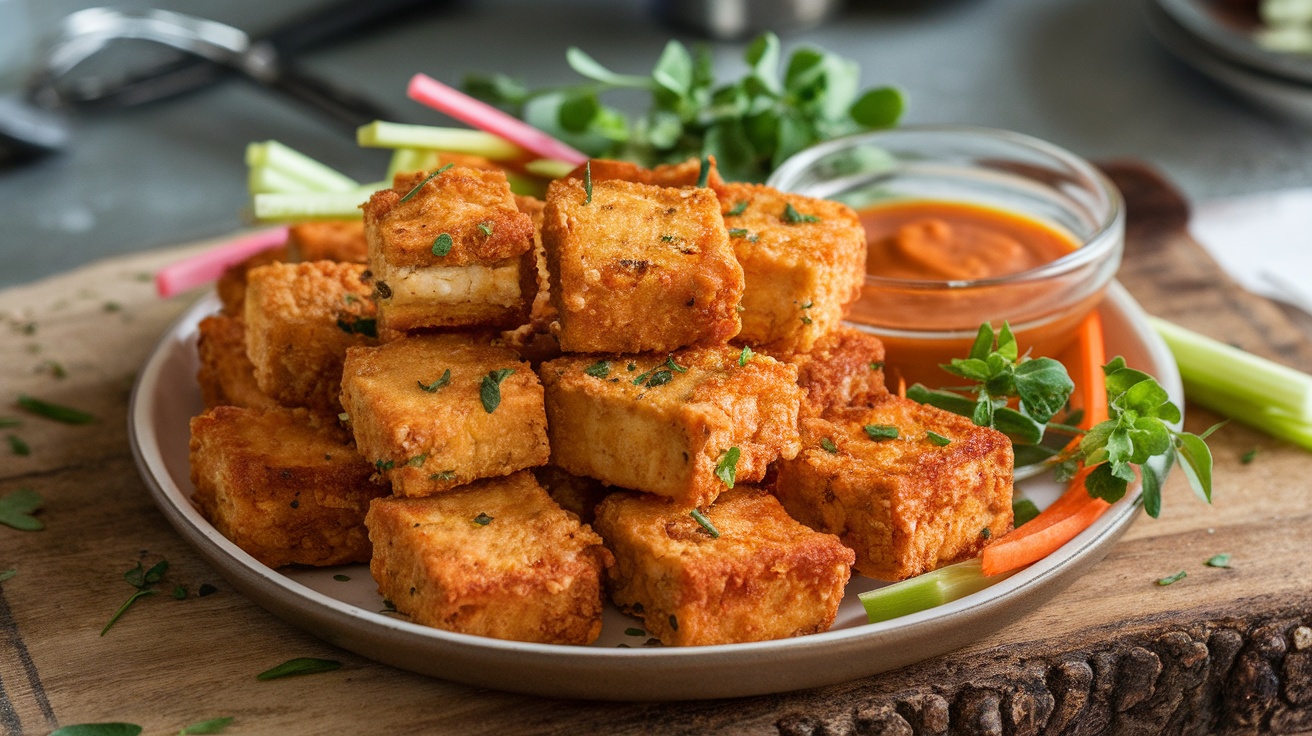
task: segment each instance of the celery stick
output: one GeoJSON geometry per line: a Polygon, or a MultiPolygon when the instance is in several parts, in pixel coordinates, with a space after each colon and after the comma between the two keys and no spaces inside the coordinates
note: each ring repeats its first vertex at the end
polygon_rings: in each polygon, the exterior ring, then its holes
{"type": "Polygon", "coordinates": [[[1150,323],[1167,344],[1175,356],[1189,398],[1195,398],[1193,393],[1204,392],[1210,396],[1224,396],[1259,407],[1270,409],[1289,416],[1293,421],[1312,424],[1312,376],[1262,358],[1156,318],[1150,318],[1150,323]]]}
{"type": "Polygon", "coordinates": [[[1312,423],[1300,421],[1296,418],[1275,410],[1254,405],[1246,400],[1221,392],[1216,392],[1201,386],[1192,386],[1186,381],[1186,394],[1191,401],[1278,438],[1294,443],[1308,450],[1312,450],[1312,423]]]}
{"type": "Polygon", "coordinates": [[[271,140],[263,143],[252,143],[248,145],[246,154],[247,164],[251,168],[263,166],[275,169],[288,176],[302,182],[313,191],[334,192],[347,192],[360,187],[359,183],[339,172],[307,156],[276,141],[271,140]]]}
{"type": "Polygon", "coordinates": [[[918,612],[953,601],[984,589],[1010,576],[1013,572],[987,577],[982,574],[980,558],[952,565],[872,591],[861,593],[859,597],[865,609],[870,623],[876,623],[918,612]]]}
{"type": "Polygon", "coordinates": [[[309,193],[276,193],[256,194],[253,199],[253,209],[256,220],[269,223],[297,222],[311,220],[348,220],[359,219],[362,215],[360,206],[366,197],[357,192],[313,192],[309,193]]]}
{"type": "Polygon", "coordinates": [[[373,193],[383,189],[387,189],[391,187],[391,181],[379,181],[362,185],[354,192],[361,197],[361,202],[368,200],[373,193]]]}
{"type": "Polygon", "coordinates": [[[477,155],[496,161],[509,161],[523,158],[527,154],[523,149],[495,135],[481,131],[461,129],[401,124],[377,121],[357,129],[357,142],[362,147],[428,149],[477,155]]]}
{"type": "Polygon", "coordinates": [[[256,166],[249,169],[248,176],[248,190],[250,194],[269,193],[281,192],[280,193],[308,192],[315,191],[302,182],[285,174],[279,170],[264,166],[256,166]]]}
{"type": "Polygon", "coordinates": [[[541,198],[545,196],[546,188],[546,183],[539,179],[514,172],[507,171],[506,174],[512,192],[516,194],[541,198]]]}
{"type": "Polygon", "coordinates": [[[387,172],[387,179],[391,182],[398,173],[406,173],[418,171],[426,171],[437,167],[439,161],[438,152],[432,150],[412,148],[397,148],[391,158],[387,172]]]}
{"type": "Polygon", "coordinates": [[[551,159],[536,159],[525,164],[524,169],[529,173],[549,179],[558,179],[566,176],[577,167],[568,162],[551,159]]]}

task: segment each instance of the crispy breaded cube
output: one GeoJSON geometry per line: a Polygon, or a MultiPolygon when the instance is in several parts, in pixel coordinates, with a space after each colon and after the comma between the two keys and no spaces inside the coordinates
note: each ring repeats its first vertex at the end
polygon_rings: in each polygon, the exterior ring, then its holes
{"type": "MultiPolygon", "coordinates": [[[[649,168],[627,161],[600,159],[592,159],[588,164],[580,165],[570,172],[566,177],[583,180],[588,174],[594,182],[606,180],[619,180],[672,188],[697,187],[701,172],[701,161],[695,157],[677,164],[664,164],[649,168]]],[[[714,156],[708,156],[707,187],[715,188],[725,184],[717,169],[714,156]]]]}
{"type": "Polygon", "coordinates": [[[625,492],[612,494],[598,505],[595,525],[617,560],[611,587],[614,603],[644,620],[647,631],[665,644],[679,646],[724,644],[785,638],[824,631],[832,624],[848,581],[854,554],[833,535],[816,532],[790,518],[776,499],[758,488],[740,487],[724,493],[702,513],[720,536],[715,537],[696,520],[655,496],[625,492]]]}
{"type": "Polygon", "coordinates": [[[504,639],[561,644],[589,644],[601,631],[602,580],[614,561],[596,533],[555,504],[527,471],[500,478],[480,481],[448,493],[424,499],[385,498],[372,503],[366,521],[374,550],[370,569],[382,595],[417,623],[457,632],[504,639]]]}
{"type": "Polygon", "coordinates": [[[575,475],[552,465],[546,465],[532,469],[533,474],[538,482],[561,507],[577,516],[584,523],[591,524],[595,516],[595,506],[613,490],[599,481],[587,477],[575,475]]]}
{"type": "Polygon", "coordinates": [[[322,566],[364,562],[370,559],[370,545],[364,523],[370,500],[387,494],[386,486],[370,482],[373,469],[353,448],[346,431],[304,409],[279,408],[264,410],[219,406],[191,420],[190,461],[195,503],[220,533],[268,567],[298,564],[322,566]]]}
{"type": "Polygon", "coordinates": [[[257,253],[225,269],[216,282],[216,292],[222,304],[222,313],[235,317],[243,317],[247,286],[247,273],[257,267],[274,263],[287,262],[290,258],[290,249],[284,245],[257,253]]]}
{"type": "Polygon", "coordinates": [[[342,365],[347,347],[372,344],[376,335],[375,309],[369,286],[362,281],[364,265],[323,261],[294,264],[274,264],[257,268],[249,273],[245,313],[247,354],[253,365],[259,388],[283,405],[305,407],[332,414],[338,413],[342,365]]]}
{"type": "Polygon", "coordinates": [[[786,354],[769,353],[774,357],[798,367],[798,384],[804,394],[801,410],[802,416],[820,416],[834,410],[872,403],[883,398],[888,393],[883,369],[885,354],[883,343],[878,337],[847,325],[841,325],[836,329],[819,338],[809,352],[786,354]]]}
{"type": "Polygon", "coordinates": [[[206,408],[229,405],[260,409],[268,409],[278,406],[277,402],[260,390],[254,376],[254,368],[246,353],[244,321],[220,313],[204,318],[199,324],[197,346],[200,362],[197,378],[206,408]]]}
{"type": "Polygon", "coordinates": [[[870,408],[855,408],[801,421],[803,450],[794,459],[780,463],[774,491],[790,515],[814,529],[835,534],[856,552],[855,569],[865,576],[889,581],[909,578],[976,555],[990,538],[1000,537],[1012,528],[1012,447],[1009,438],[994,429],[976,426],[970,419],[890,394],[870,408]],[[896,427],[897,438],[874,438],[886,427],[896,427]],[[929,431],[947,439],[947,445],[936,445],[929,431]]]}
{"type": "Polygon", "coordinates": [[[755,346],[771,345],[782,351],[803,352],[810,351],[820,337],[838,327],[853,302],[859,298],[864,281],[867,248],[864,231],[855,213],[844,204],[785,193],[762,185],[730,183],[717,188],[731,242],[747,282],[742,301],[742,329],[736,340],[755,346]]]}
{"type": "Polygon", "coordinates": [[[549,459],[542,387],[532,369],[511,348],[495,346],[464,334],[410,336],[375,348],[357,347],[347,352],[340,396],[360,451],[390,480],[398,496],[424,496],[447,490],[480,478],[501,476],[546,463],[549,459]]]}
{"type": "Polygon", "coordinates": [[[363,207],[370,268],[377,288],[380,327],[401,332],[430,327],[468,327],[513,328],[527,322],[537,283],[531,217],[518,210],[504,172],[455,166],[431,177],[423,172],[396,175],[393,188],[376,191],[363,207]]]}
{"type": "Polygon", "coordinates": [[[683,511],[709,503],[729,485],[716,472],[727,475],[732,464],[737,482],[750,483],[761,480],[774,459],[794,457],[799,449],[797,422],[801,392],[796,385],[796,368],[759,354],[745,360],[741,351],[726,346],[683,350],[672,354],[611,357],[568,356],[544,363],[539,370],[545,390],[552,463],[571,473],[591,477],[612,485],[668,497],[683,511]]]}
{"type": "Polygon", "coordinates": [[[288,246],[300,261],[312,261],[325,260],[358,263],[365,263],[367,259],[367,249],[363,223],[359,221],[320,221],[295,224],[289,227],[288,246]]]}
{"type": "Polygon", "coordinates": [[[534,229],[533,241],[538,288],[531,307],[529,324],[538,332],[546,332],[547,328],[556,316],[555,308],[551,303],[549,287],[550,278],[544,248],[542,242],[541,232],[545,209],[545,202],[534,197],[522,195],[515,195],[516,205],[521,212],[530,216],[534,229]]]}
{"type": "Polygon", "coordinates": [[[549,186],[542,236],[551,278],[550,295],[557,310],[556,334],[564,351],[630,353],[674,350],[684,346],[719,345],[738,333],[740,325],[737,308],[743,289],[742,271],[734,257],[713,192],[707,189],[672,189],[615,180],[593,182],[590,202],[582,180],[561,178],[549,186]]]}

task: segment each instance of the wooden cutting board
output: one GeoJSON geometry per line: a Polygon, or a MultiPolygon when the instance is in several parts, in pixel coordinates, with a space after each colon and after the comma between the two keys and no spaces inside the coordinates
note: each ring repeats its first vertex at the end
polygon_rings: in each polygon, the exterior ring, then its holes
{"type": "MultiPolygon", "coordinates": [[[[189,723],[227,715],[235,718],[227,733],[592,733],[974,734],[1227,733],[1312,731],[1312,455],[1234,423],[1214,434],[1216,504],[1199,504],[1178,476],[1169,483],[1160,520],[1139,519],[1106,560],[1043,607],[963,650],[892,673],[813,691],[729,701],[653,704],[566,702],[479,690],[394,670],[333,647],[280,621],[234,592],[181,541],[155,509],[129,455],[124,417],[132,379],[165,327],[192,299],[156,300],[148,276],[155,268],[202,248],[205,244],[102,262],[43,282],[0,292],[0,416],[13,416],[12,399],[24,392],[87,409],[99,418],[93,425],[67,426],[32,418],[11,431],[32,447],[30,456],[15,456],[0,442],[0,495],[28,487],[42,494],[44,531],[23,533],[0,525],[0,570],[18,570],[0,588],[0,734],[41,734],[71,723],[121,721],[144,725],[148,734],[174,733],[189,723]],[[163,558],[171,563],[160,594],[141,600],[102,638],[100,629],[132,591],[121,575],[141,559],[149,565],[163,558]],[[256,673],[299,655],[341,660],[341,671],[261,683],[256,673]],[[1232,570],[1207,568],[1202,561],[1223,551],[1233,554],[1232,570]],[[1189,577],[1166,588],[1153,581],[1181,570],[1189,577]],[[188,592],[181,601],[168,594],[179,584],[188,592]],[[202,584],[218,591],[198,598],[202,584]]],[[[1149,312],[1294,366],[1312,367],[1312,339],[1274,305],[1237,288],[1184,232],[1188,209],[1180,197],[1151,172],[1131,162],[1107,165],[1129,200],[1128,247],[1120,278],[1149,312]]],[[[1218,418],[1190,405],[1186,428],[1201,432],[1218,418]]]]}

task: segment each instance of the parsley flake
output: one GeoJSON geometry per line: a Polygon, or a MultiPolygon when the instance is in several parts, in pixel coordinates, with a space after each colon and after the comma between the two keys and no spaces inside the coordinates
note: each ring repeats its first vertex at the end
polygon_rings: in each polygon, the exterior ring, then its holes
{"type": "Polygon", "coordinates": [[[951,442],[950,438],[944,436],[932,431],[926,431],[926,439],[932,444],[939,447],[943,447],[949,445],[951,442]]]}
{"type": "Polygon", "coordinates": [[[750,234],[749,230],[742,228],[731,228],[728,232],[729,238],[747,238],[750,234]]]}
{"type": "Polygon", "coordinates": [[[1231,567],[1230,562],[1232,557],[1232,553],[1220,553],[1204,561],[1204,564],[1209,567],[1228,569],[1231,567]]]}
{"type": "Polygon", "coordinates": [[[13,454],[19,456],[30,456],[31,452],[30,446],[18,436],[13,434],[8,434],[7,439],[13,454]]]}
{"type": "Polygon", "coordinates": [[[375,461],[376,469],[381,472],[393,469],[395,464],[393,460],[384,460],[380,459],[375,461]]]}
{"type": "Polygon", "coordinates": [[[738,359],[738,365],[741,367],[745,366],[747,362],[753,358],[755,354],[753,350],[748,346],[744,346],[738,359]]]}
{"type": "Polygon", "coordinates": [[[604,360],[600,360],[595,363],[585,368],[583,372],[587,375],[598,378],[604,378],[608,376],[610,369],[609,361],[604,360]]]}
{"type": "Polygon", "coordinates": [[[827,437],[823,437],[820,441],[820,446],[826,451],[831,454],[837,454],[838,448],[831,438],[827,437]]]}
{"type": "Polygon", "coordinates": [[[812,223],[817,222],[821,219],[814,215],[800,213],[791,203],[787,203],[783,215],[783,220],[789,224],[812,223]]]}
{"type": "Polygon", "coordinates": [[[980,534],[981,538],[987,540],[992,537],[992,533],[990,528],[986,527],[981,530],[980,534]]]}
{"type": "Polygon", "coordinates": [[[490,223],[479,223],[478,228],[484,236],[491,236],[493,233],[493,229],[490,223]]]}
{"type": "Polygon", "coordinates": [[[39,493],[29,488],[21,488],[0,498],[0,523],[20,531],[38,531],[44,529],[44,524],[33,515],[41,506],[43,501],[39,493]]]}
{"type": "Polygon", "coordinates": [[[516,369],[495,369],[483,377],[480,389],[480,397],[482,405],[487,413],[493,413],[500,403],[501,397],[500,384],[509,376],[514,373],[516,369]]]}
{"type": "Polygon", "coordinates": [[[419,388],[428,393],[434,393],[441,388],[449,385],[451,377],[451,372],[449,368],[444,371],[442,376],[427,385],[421,381],[417,381],[419,388]]]}
{"type": "Polygon", "coordinates": [[[456,479],[457,475],[454,470],[446,470],[430,475],[428,480],[446,482],[451,481],[456,479]]]}
{"type": "Polygon", "coordinates": [[[1187,577],[1187,572],[1181,569],[1180,571],[1172,575],[1155,580],[1156,585],[1165,587],[1173,584],[1187,577]]]}
{"type": "Polygon", "coordinates": [[[1253,448],[1241,455],[1240,460],[1241,464],[1246,465],[1251,464],[1257,456],[1259,451],[1258,448],[1253,448]]]}
{"type": "Polygon", "coordinates": [[[688,369],[677,364],[673,359],[672,355],[668,355],[665,365],[672,370],[679,373],[686,373],[688,369]]]}
{"type": "Polygon", "coordinates": [[[257,680],[265,681],[289,677],[313,674],[337,670],[341,667],[341,663],[337,661],[317,658],[294,658],[261,673],[256,676],[257,680]]]}
{"type": "Polygon", "coordinates": [[[691,517],[713,538],[717,539],[720,537],[720,533],[706,516],[698,509],[693,509],[690,513],[691,517]]]}
{"type": "Polygon", "coordinates": [[[438,235],[433,242],[431,252],[436,256],[443,257],[448,255],[452,249],[453,245],[453,237],[448,233],[443,232],[438,235]]]}
{"type": "Polygon", "coordinates": [[[892,425],[873,424],[864,426],[864,430],[870,439],[880,441],[890,439],[897,439],[899,436],[899,431],[897,427],[892,425]]]}
{"type": "Polygon", "coordinates": [[[482,512],[472,519],[473,523],[479,526],[486,526],[495,518],[485,513],[482,512]]]}
{"type": "Polygon", "coordinates": [[[660,239],[662,242],[671,243],[677,242],[678,237],[674,235],[667,234],[661,236],[660,239]]]}
{"type": "Polygon", "coordinates": [[[627,370],[630,372],[636,370],[637,366],[635,363],[631,362],[627,365],[627,370]]]}
{"type": "Polygon", "coordinates": [[[408,460],[406,464],[410,467],[418,468],[422,466],[427,459],[428,455],[425,453],[413,457],[408,460]]]}
{"type": "Polygon", "coordinates": [[[885,364],[883,361],[878,361],[876,362],[871,362],[869,365],[870,370],[874,371],[878,371],[883,369],[885,364]]]}
{"type": "Polygon", "coordinates": [[[733,446],[728,449],[720,458],[715,467],[715,474],[728,488],[733,489],[736,480],[737,468],[737,464],[740,458],[741,452],[739,447],[733,446]]]}
{"type": "Polygon", "coordinates": [[[423,180],[399,200],[400,204],[408,201],[412,198],[427,184],[442,173],[451,168],[454,165],[450,163],[430,174],[423,180]]]}
{"type": "Polygon", "coordinates": [[[727,216],[739,216],[743,214],[748,206],[748,202],[744,200],[734,204],[736,205],[724,214],[727,216]]]}

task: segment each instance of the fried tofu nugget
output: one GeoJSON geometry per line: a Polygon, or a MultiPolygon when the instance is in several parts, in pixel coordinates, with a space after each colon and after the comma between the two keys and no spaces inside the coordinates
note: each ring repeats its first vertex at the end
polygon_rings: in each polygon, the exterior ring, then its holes
{"type": "Polygon", "coordinates": [[[1012,445],[1006,436],[996,430],[976,426],[970,419],[890,394],[872,407],[838,411],[825,418],[808,418],[801,421],[803,450],[793,459],[780,463],[774,491],[790,515],[813,529],[835,534],[856,552],[855,569],[865,576],[890,581],[906,579],[976,555],[990,538],[1000,537],[1012,528],[1012,445]],[[930,431],[947,440],[945,446],[935,442],[930,431]]]}
{"type": "Polygon", "coordinates": [[[198,341],[197,346],[200,362],[197,378],[206,408],[229,405],[260,409],[269,409],[278,406],[277,402],[260,390],[254,376],[254,368],[246,353],[244,324],[242,320],[222,314],[216,314],[202,320],[198,326],[198,341]]]}
{"type": "Polygon", "coordinates": [[[717,188],[734,252],[743,269],[746,284],[742,302],[742,329],[736,340],[755,347],[769,345],[786,352],[809,352],[821,337],[838,327],[852,303],[859,298],[865,277],[866,247],[865,233],[855,213],[844,204],[780,192],[764,185],[730,183],[717,188]]]}
{"type": "Polygon", "coordinates": [[[614,357],[568,356],[542,364],[539,370],[545,390],[552,463],[573,474],[588,476],[613,485],[668,497],[683,511],[708,504],[735,482],[759,482],[774,459],[794,457],[799,449],[797,422],[801,393],[795,382],[796,368],[759,354],[745,360],[743,351],[723,346],[682,350],[673,354],[614,357]]]}
{"type": "MultiPolygon", "coordinates": [[[[569,173],[567,177],[581,180],[590,175],[592,181],[618,180],[671,188],[694,187],[700,183],[702,163],[696,157],[677,164],[665,164],[647,168],[633,162],[603,159],[593,159],[587,164],[579,166],[569,173]]],[[[725,183],[719,174],[714,156],[707,156],[708,171],[705,186],[715,188],[725,183]]]]}
{"type": "Polygon", "coordinates": [[[409,336],[374,348],[356,347],[347,351],[340,395],[359,449],[391,483],[398,496],[423,496],[444,491],[480,478],[501,476],[546,463],[549,459],[542,387],[532,369],[510,348],[492,345],[464,334],[409,336]]]}
{"type": "Polygon", "coordinates": [[[417,623],[457,632],[511,640],[561,644],[589,644],[601,631],[602,586],[606,570],[614,563],[597,534],[555,504],[527,471],[502,478],[480,481],[445,494],[423,499],[384,498],[372,503],[366,521],[374,548],[370,569],[382,595],[417,623]]]}
{"type": "Polygon", "coordinates": [[[518,210],[504,172],[456,166],[431,176],[420,172],[396,175],[393,188],[375,192],[363,207],[370,269],[375,280],[381,328],[403,332],[423,328],[515,328],[527,322],[537,285],[532,218],[518,210]]]}
{"type": "Polygon", "coordinates": [[[219,532],[269,568],[293,564],[325,566],[369,561],[370,545],[364,523],[370,500],[386,495],[386,487],[369,481],[374,469],[351,447],[349,434],[304,409],[279,408],[264,410],[219,406],[191,420],[190,462],[195,502],[219,532]]]}
{"type": "Polygon", "coordinates": [[[801,410],[802,416],[820,416],[832,411],[856,405],[866,405],[882,399],[888,393],[883,369],[885,353],[882,341],[874,335],[843,325],[819,338],[809,353],[771,354],[775,358],[792,364],[798,368],[798,384],[805,394],[801,410]]]}
{"type": "Polygon", "coordinates": [[[356,263],[365,263],[367,259],[367,244],[365,239],[363,222],[358,221],[321,221],[300,223],[289,227],[288,247],[298,260],[307,262],[323,260],[356,263]]]}
{"type": "Polygon", "coordinates": [[[688,514],[652,495],[622,492],[610,495],[598,507],[595,525],[617,560],[611,587],[613,601],[624,610],[642,617],[647,631],[667,645],[682,646],[723,644],[777,639],[825,631],[832,623],[844,594],[854,556],[834,535],[815,532],[790,518],[776,499],[758,488],[739,487],[724,493],[703,513],[719,537],[715,537],[688,514]]]}
{"type": "Polygon", "coordinates": [[[579,179],[554,180],[548,189],[542,234],[551,279],[550,294],[557,311],[556,334],[564,352],[635,353],[723,343],[738,333],[740,325],[737,308],[743,290],[742,270],[734,257],[713,192],[707,189],[672,189],[615,180],[594,182],[590,196],[579,179]]]}
{"type": "Polygon", "coordinates": [[[285,406],[304,406],[324,413],[338,414],[342,364],[348,347],[372,344],[376,335],[375,309],[368,286],[362,280],[364,265],[321,261],[307,263],[266,265],[250,271],[245,309],[247,355],[254,367],[258,388],[285,406]]]}
{"type": "Polygon", "coordinates": [[[222,305],[222,313],[235,317],[243,317],[248,274],[251,270],[260,266],[290,261],[290,249],[284,245],[257,253],[226,269],[216,282],[216,291],[222,305]]]}

